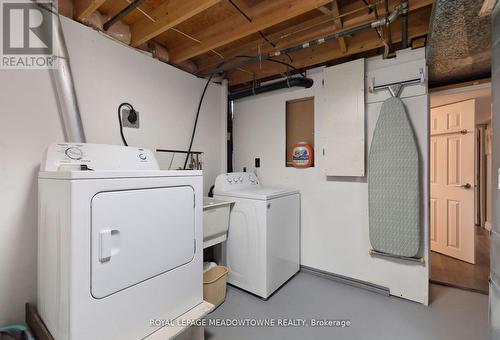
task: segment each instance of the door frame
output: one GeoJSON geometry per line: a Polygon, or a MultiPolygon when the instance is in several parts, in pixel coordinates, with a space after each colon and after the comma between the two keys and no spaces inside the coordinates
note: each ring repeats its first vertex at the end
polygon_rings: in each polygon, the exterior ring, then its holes
{"type": "MultiPolygon", "coordinates": [[[[454,104],[472,99],[475,99],[484,95],[481,91],[487,90],[491,91],[492,86],[490,78],[477,81],[469,82],[447,86],[440,87],[432,89],[429,89],[429,123],[431,118],[431,110],[441,106],[454,104]],[[440,104],[432,104],[437,100],[432,98],[449,96],[449,100],[438,100],[440,104]],[[458,98],[452,98],[456,95],[461,95],[465,93],[465,96],[458,98]]],[[[477,176],[476,172],[474,178],[477,191],[479,184],[477,180],[477,176]]],[[[429,252],[431,251],[430,230],[430,224],[429,227],[429,252]]],[[[430,126],[429,127],[429,140],[431,139],[430,126]]],[[[474,162],[478,161],[474,155],[474,162]]],[[[476,149],[476,141],[473,148],[476,149]]],[[[476,202],[474,202],[475,210],[476,208],[476,202]]],[[[475,170],[477,170],[477,166],[475,164],[475,170]]],[[[431,202],[429,196],[429,206],[431,202]]],[[[429,184],[429,193],[430,191],[430,182],[429,184]]],[[[429,163],[429,171],[430,169],[430,161],[429,163]]],[[[430,154],[430,148],[429,150],[429,156],[430,154]]]]}

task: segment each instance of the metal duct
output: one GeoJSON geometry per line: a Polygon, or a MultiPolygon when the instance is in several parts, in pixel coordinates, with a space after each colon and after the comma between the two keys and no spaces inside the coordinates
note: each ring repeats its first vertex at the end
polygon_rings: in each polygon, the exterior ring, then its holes
{"type": "Polygon", "coordinates": [[[58,13],[53,13],[53,20],[55,21],[56,33],[56,37],[54,43],[55,51],[58,51],[60,55],[56,55],[58,68],[51,70],[51,75],[53,86],[55,90],[58,101],[60,113],[63,125],[65,138],[67,142],[86,142],[85,136],[74,87],[73,79],[69,62],[69,57],[60,19],[58,13]]]}
{"type": "Polygon", "coordinates": [[[314,83],[312,79],[308,78],[298,77],[292,78],[260,86],[239,91],[232,93],[228,94],[228,101],[240,99],[246,97],[277,90],[287,88],[295,87],[299,87],[310,88],[314,83]]]}
{"type": "Polygon", "coordinates": [[[491,61],[491,40],[490,17],[480,17],[479,12],[483,2],[478,0],[438,0],[434,5],[431,21],[431,29],[429,35],[428,50],[429,80],[431,86],[437,86],[485,78],[490,77],[491,61]]]}

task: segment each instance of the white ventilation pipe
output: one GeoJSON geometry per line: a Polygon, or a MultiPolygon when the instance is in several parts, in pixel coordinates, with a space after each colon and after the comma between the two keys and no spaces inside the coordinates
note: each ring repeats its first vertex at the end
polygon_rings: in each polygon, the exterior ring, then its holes
{"type": "Polygon", "coordinates": [[[86,141],[79,109],[76,96],[69,60],[69,56],[63,33],[60,16],[57,12],[52,12],[55,31],[54,49],[55,61],[57,64],[57,68],[51,70],[51,77],[54,90],[58,101],[58,105],[63,127],[65,138],[67,142],[76,142],[84,143],[86,141]]]}

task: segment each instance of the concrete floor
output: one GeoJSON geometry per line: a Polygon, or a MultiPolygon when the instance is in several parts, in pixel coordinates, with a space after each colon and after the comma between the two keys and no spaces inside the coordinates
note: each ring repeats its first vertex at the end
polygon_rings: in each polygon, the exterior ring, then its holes
{"type": "Polygon", "coordinates": [[[484,228],[475,226],[475,258],[476,262],[474,265],[442,254],[432,251],[430,252],[431,264],[430,277],[431,281],[459,288],[468,289],[480,292],[484,294],[488,294],[489,290],[490,258],[490,236],[488,231],[484,228]]]}
{"type": "Polygon", "coordinates": [[[427,307],[420,304],[394,297],[388,297],[305,273],[299,273],[266,302],[239,289],[229,286],[225,303],[209,315],[207,319],[246,318],[266,319],[266,318],[334,319],[351,320],[351,326],[346,328],[280,327],[205,327],[205,339],[213,340],[236,339],[241,340],[254,339],[354,339],[387,340],[396,339],[417,340],[426,339],[433,340],[488,339],[488,297],[482,294],[431,284],[431,304],[427,307]]]}

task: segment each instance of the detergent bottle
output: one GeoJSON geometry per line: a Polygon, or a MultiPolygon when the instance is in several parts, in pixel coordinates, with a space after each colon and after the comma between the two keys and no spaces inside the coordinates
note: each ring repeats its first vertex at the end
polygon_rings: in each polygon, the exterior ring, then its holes
{"type": "Polygon", "coordinates": [[[313,166],[313,150],[312,145],[304,141],[301,141],[294,145],[292,151],[292,163],[294,167],[301,168],[305,168],[313,166]]]}

